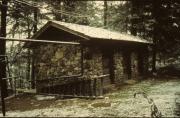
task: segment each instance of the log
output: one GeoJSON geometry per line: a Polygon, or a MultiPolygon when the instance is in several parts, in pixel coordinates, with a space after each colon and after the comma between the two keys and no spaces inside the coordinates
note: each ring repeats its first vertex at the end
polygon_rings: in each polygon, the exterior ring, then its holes
{"type": "Polygon", "coordinates": [[[66,95],[52,94],[41,93],[37,95],[43,95],[52,96],[56,96],[56,98],[79,98],[92,99],[104,99],[104,96],[78,96],[70,95],[66,95]]]}

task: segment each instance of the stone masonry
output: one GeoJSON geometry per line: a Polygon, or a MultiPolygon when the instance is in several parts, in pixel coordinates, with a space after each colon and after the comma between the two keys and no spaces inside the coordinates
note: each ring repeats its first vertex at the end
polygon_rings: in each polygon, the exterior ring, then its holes
{"type": "MultiPolygon", "coordinates": [[[[91,80],[99,76],[103,75],[103,65],[102,52],[100,48],[96,47],[84,47],[83,50],[83,73],[82,73],[81,69],[81,55],[82,57],[81,50],[81,46],[77,45],[61,45],[50,44],[46,45],[41,45],[33,51],[36,56],[35,61],[35,74],[36,80],[40,80],[53,79],[54,77],[69,76],[80,75],[82,74],[82,78],[84,80],[91,80]]],[[[115,51],[113,55],[114,65],[115,83],[118,83],[123,81],[127,79],[126,68],[127,70],[125,59],[124,61],[123,55],[121,51],[117,50],[118,51],[115,51]]],[[[135,53],[131,53],[131,60],[130,58],[131,64],[132,78],[136,77],[138,72],[137,65],[137,54],[135,53]]],[[[47,86],[48,82],[47,83],[43,83],[39,82],[37,86],[37,91],[41,91],[40,89],[47,86]]],[[[59,81],[56,82],[56,86],[57,84],[63,81],[64,84],[69,81],[68,79],[64,80],[59,81]]],[[[100,80],[99,79],[96,83],[97,87],[99,87],[101,83],[100,84],[100,80]]],[[[90,82],[90,86],[92,89],[92,82],[90,82]]],[[[107,84],[111,84],[110,81],[106,81],[110,83],[105,83],[107,84]]],[[[105,78],[108,79],[108,77],[105,78]]]]}

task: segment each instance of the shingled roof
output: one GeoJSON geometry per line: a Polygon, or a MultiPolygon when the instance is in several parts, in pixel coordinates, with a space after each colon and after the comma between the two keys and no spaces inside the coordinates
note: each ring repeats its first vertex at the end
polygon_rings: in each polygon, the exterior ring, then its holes
{"type": "Polygon", "coordinates": [[[100,39],[111,40],[128,41],[132,42],[147,43],[151,43],[148,41],[143,39],[136,36],[131,35],[114,31],[106,30],[108,29],[99,28],[83,25],[76,24],[72,23],[69,23],[57,21],[49,21],[40,31],[33,36],[35,38],[39,36],[37,35],[39,35],[45,30],[50,26],[52,26],[66,31],[74,34],[84,38],[85,39],[89,40],[93,38],[100,39]]]}

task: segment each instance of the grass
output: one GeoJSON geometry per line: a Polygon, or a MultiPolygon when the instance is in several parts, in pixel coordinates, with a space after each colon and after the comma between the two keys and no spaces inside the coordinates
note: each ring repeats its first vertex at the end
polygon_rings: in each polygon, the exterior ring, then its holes
{"type": "Polygon", "coordinates": [[[40,115],[38,116],[47,116],[47,114],[51,112],[51,107],[54,111],[52,111],[52,112],[56,114],[61,114],[58,112],[56,112],[59,107],[61,109],[68,114],[66,115],[73,116],[73,114],[83,116],[82,111],[86,111],[86,116],[112,116],[110,117],[117,116],[131,116],[129,115],[137,116],[149,116],[150,107],[147,101],[141,96],[140,96],[135,99],[134,100],[133,94],[136,92],[142,91],[146,92],[149,96],[149,97],[153,98],[161,111],[163,111],[163,114],[167,115],[171,115],[172,109],[171,111],[172,105],[173,97],[170,97],[176,92],[178,92],[180,83],[180,79],[176,79],[170,80],[172,79],[165,80],[167,79],[154,80],[148,79],[150,80],[144,80],[134,84],[130,85],[126,85],[120,86],[117,90],[107,94],[105,94],[105,99],[97,99],[93,100],[87,99],[66,99],[44,100],[38,101],[35,97],[34,95],[29,95],[19,96],[15,98],[10,99],[6,102],[7,110],[10,111],[30,111],[36,109],[40,109],[49,108],[50,110],[48,111],[43,111],[44,115],[39,113],[40,115]]]}
{"type": "Polygon", "coordinates": [[[111,107],[111,103],[101,102],[97,102],[99,103],[94,103],[90,105],[94,107],[94,108],[101,107],[111,107]]]}

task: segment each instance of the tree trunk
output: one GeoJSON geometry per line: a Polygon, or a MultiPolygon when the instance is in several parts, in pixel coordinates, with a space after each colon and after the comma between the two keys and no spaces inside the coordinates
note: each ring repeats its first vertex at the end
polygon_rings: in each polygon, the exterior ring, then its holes
{"type": "MultiPolygon", "coordinates": [[[[5,60],[6,48],[6,42],[5,40],[1,40],[0,43],[0,55],[3,55],[1,56],[0,57],[0,76],[1,82],[0,80],[1,84],[1,88],[3,88],[1,91],[2,94],[3,92],[5,98],[6,97],[8,96],[7,88],[7,85],[6,80],[2,80],[2,78],[6,78],[6,63],[1,60],[5,60]]],[[[6,25],[7,9],[7,4],[8,4],[7,0],[2,0],[1,13],[1,23],[0,36],[2,37],[6,37],[6,25]]]]}
{"type": "Polygon", "coordinates": [[[153,45],[154,43],[153,47],[153,51],[152,54],[153,52],[152,59],[152,72],[156,72],[156,55],[157,51],[156,44],[156,39],[154,37],[153,41],[153,45]]]}
{"type": "MultiPolygon", "coordinates": [[[[31,88],[34,89],[35,87],[35,81],[34,68],[34,56],[32,56],[32,62],[31,75],[31,88]]],[[[35,34],[37,32],[37,28],[38,16],[38,9],[36,8],[34,8],[34,20],[35,24],[34,22],[34,28],[33,33],[35,34]]],[[[35,53],[33,51],[32,49],[32,53],[35,53]]],[[[29,58],[30,58],[30,57],[29,56],[29,58]]]]}
{"type": "MultiPolygon", "coordinates": [[[[5,116],[5,103],[4,98],[8,96],[7,85],[7,84],[6,80],[1,79],[4,78],[6,78],[6,63],[2,61],[5,61],[6,47],[6,42],[5,40],[1,40],[0,43],[0,56],[1,54],[0,59],[0,77],[1,93],[1,100],[2,104],[1,102],[3,116],[5,116]]],[[[1,13],[1,23],[0,36],[2,37],[6,37],[6,23],[7,11],[7,7],[8,3],[7,0],[2,0],[1,13]]]]}
{"type": "Polygon", "coordinates": [[[38,9],[36,8],[34,8],[34,27],[33,25],[34,28],[33,33],[36,33],[37,32],[37,28],[38,16],[38,9]]]}
{"type": "MultiPolygon", "coordinates": [[[[62,1],[60,0],[56,0],[55,3],[56,1],[56,5],[54,7],[55,9],[62,10],[62,4],[61,6],[62,1]]],[[[59,14],[55,14],[55,19],[61,21],[62,21],[63,18],[61,13],[57,13],[59,14]]]]}
{"type": "Polygon", "coordinates": [[[158,9],[160,6],[160,0],[156,1],[158,0],[153,0],[153,13],[152,11],[154,19],[155,20],[153,34],[153,45],[154,43],[153,48],[153,52],[151,53],[153,53],[152,57],[153,55],[152,60],[152,72],[156,72],[156,62],[157,48],[157,41],[159,37],[158,36],[158,30],[159,16],[158,9]]]}
{"type": "Polygon", "coordinates": [[[107,14],[108,10],[107,0],[105,0],[104,3],[104,26],[107,26],[107,20],[108,12],[107,14]]]}
{"type": "MultiPolygon", "coordinates": [[[[31,64],[30,50],[29,48],[27,51],[27,63],[26,68],[27,66],[26,71],[27,71],[26,74],[26,79],[29,83],[30,78],[31,64]]],[[[27,36],[28,40],[31,36],[30,22],[28,21],[27,20],[28,24],[28,38],[27,36]]],[[[26,85],[26,87],[27,87],[27,86],[26,85]]]]}
{"type": "Polygon", "coordinates": [[[138,1],[132,1],[131,12],[131,29],[130,30],[132,35],[136,36],[137,34],[137,27],[134,26],[136,25],[137,26],[135,22],[136,19],[134,17],[134,13],[136,16],[137,12],[137,7],[138,7],[136,2],[138,1]]]}

